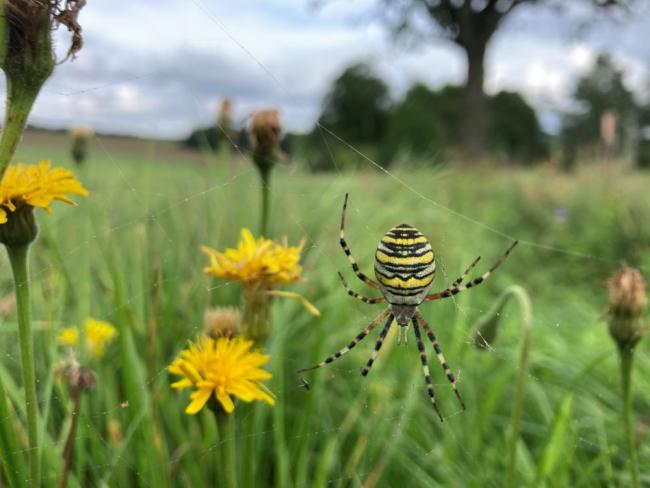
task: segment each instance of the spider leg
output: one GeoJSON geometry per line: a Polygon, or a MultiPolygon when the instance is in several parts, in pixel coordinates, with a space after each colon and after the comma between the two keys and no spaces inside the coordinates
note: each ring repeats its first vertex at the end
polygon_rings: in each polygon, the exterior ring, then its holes
{"type": "Polygon", "coordinates": [[[340,244],[350,263],[354,272],[359,279],[374,288],[379,290],[379,284],[371,279],[361,271],[346,242],[344,234],[345,218],[348,199],[348,193],[346,193],[341,217],[340,236],[340,244]]]}
{"type": "Polygon", "coordinates": [[[452,283],[451,287],[456,287],[460,285],[469,273],[477,264],[480,260],[482,256],[478,256],[456,280],[452,283]]]}
{"type": "Polygon", "coordinates": [[[508,256],[514,247],[517,245],[518,241],[514,241],[506,251],[489,270],[480,276],[462,285],[457,286],[453,285],[445,290],[428,295],[423,301],[432,301],[453,296],[463,291],[476,286],[480,284],[486,280],[501,264],[508,256]]]}
{"type": "Polygon", "coordinates": [[[365,366],[360,370],[363,377],[367,376],[382,346],[386,336],[393,322],[394,318],[392,314],[390,314],[383,328],[372,352],[370,358],[365,366]]]}
{"type": "Polygon", "coordinates": [[[348,294],[349,295],[365,303],[370,304],[377,304],[385,302],[385,298],[381,297],[377,298],[370,298],[363,296],[358,293],[354,291],[349,287],[342,274],[339,272],[338,274],[341,281],[348,294]]]}
{"type": "Polygon", "coordinates": [[[435,399],[435,395],[431,378],[427,359],[424,346],[418,324],[417,320],[414,316],[412,321],[421,363],[428,393],[432,404],[442,423],[443,418],[439,410],[435,399]]]}
{"type": "MultiPolygon", "coordinates": [[[[330,363],[339,358],[353,348],[363,339],[390,313],[390,309],[386,309],[381,313],[367,326],[345,347],[334,354],[329,356],[324,360],[317,364],[310,367],[298,370],[299,373],[311,370],[316,369],[330,363]]],[[[392,322],[392,314],[390,319],[392,322]]]]}
{"type": "Polygon", "coordinates": [[[430,326],[422,314],[418,310],[414,319],[414,324],[416,319],[420,321],[424,330],[432,344],[437,355],[439,361],[448,379],[463,410],[466,408],[463,400],[458,390],[455,377],[448,365],[435,336],[430,326]]]}

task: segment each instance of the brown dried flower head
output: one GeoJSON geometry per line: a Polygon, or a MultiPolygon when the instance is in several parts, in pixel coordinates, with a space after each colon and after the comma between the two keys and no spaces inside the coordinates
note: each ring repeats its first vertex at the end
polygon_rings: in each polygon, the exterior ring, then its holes
{"type": "Polygon", "coordinates": [[[93,134],[92,129],[86,126],[80,125],[75,125],[70,128],[69,134],[70,132],[70,137],[74,140],[86,140],[91,138],[93,134]]]}
{"type": "Polygon", "coordinates": [[[227,132],[231,129],[232,121],[232,103],[229,98],[224,98],[220,103],[218,112],[217,117],[217,122],[219,126],[223,130],[227,132]]]}
{"type": "Polygon", "coordinates": [[[232,307],[219,307],[215,308],[206,309],[204,313],[204,325],[205,333],[210,337],[216,340],[220,337],[233,337],[238,335],[241,319],[241,314],[238,308],[232,307]]]}
{"type": "Polygon", "coordinates": [[[44,43],[51,44],[50,32],[60,25],[65,26],[72,34],[72,40],[66,56],[62,61],[74,56],[82,47],[81,27],[77,19],[79,12],[86,4],[86,0],[5,0],[5,10],[8,27],[7,59],[22,55],[26,52],[41,49],[44,43]]]}
{"type": "Polygon", "coordinates": [[[279,145],[281,131],[282,129],[278,110],[274,109],[255,112],[253,116],[251,127],[251,132],[254,138],[255,145],[264,151],[271,151],[279,145]]]}
{"type": "Polygon", "coordinates": [[[93,371],[90,369],[81,365],[77,360],[74,352],[70,352],[70,353],[64,362],[62,370],[62,376],[65,380],[68,386],[71,396],[75,397],[82,393],[82,392],[91,390],[96,385],[96,377],[93,371]]]}
{"type": "Polygon", "coordinates": [[[610,334],[621,347],[634,347],[646,332],[645,316],[648,304],[648,300],[645,289],[646,283],[638,269],[623,265],[619,270],[607,283],[609,304],[608,309],[608,317],[610,334]]]}

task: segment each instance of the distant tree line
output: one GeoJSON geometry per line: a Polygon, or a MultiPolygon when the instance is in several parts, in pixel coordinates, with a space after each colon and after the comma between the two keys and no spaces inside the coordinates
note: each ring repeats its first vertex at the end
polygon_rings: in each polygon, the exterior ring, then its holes
{"type": "MultiPolygon", "coordinates": [[[[369,157],[377,158],[384,167],[401,158],[428,165],[458,152],[464,142],[463,129],[464,87],[448,85],[435,90],[419,82],[412,86],[400,100],[391,102],[387,85],[366,64],[356,64],[346,69],[334,82],[323,103],[322,113],[315,128],[302,144],[308,164],[313,170],[328,170],[356,164],[367,165],[363,158],[350,151],[346,144],[351,144],[369,157]]],[[[488,132],[489,150],[503,158],[521,163],[530,163],[548,156],[547,136],[541,130],[535,112],[520,95],[514,92],[503,91],[488,97],[488,132]]]]}

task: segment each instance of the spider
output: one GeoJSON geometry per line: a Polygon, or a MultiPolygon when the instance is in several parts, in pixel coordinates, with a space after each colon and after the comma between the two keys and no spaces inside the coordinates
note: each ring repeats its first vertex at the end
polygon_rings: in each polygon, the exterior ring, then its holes
{"type": "Polygon", "coordinates": [[[369,298],[354,291],[349,287],[342,274],[338,273],[343,286],[349,295],[368,304],[388,303],[389,307],[372,320],[347,346],[317,364],[299,371],[303,372],[319,368],[336,360],[352,349],[362,340],[380,323],[384,324],[367,364],[360,370],[363,377],[367,376],[394,321],[399,326],[398,345],[402,335],[406,340],[408,325],[412,323],[428,394],[435,411],[442,422],[443,418],[437,406],[424,345],[420,330],[421,326],[432,344],[438,359],[447,377],[462,408],[466,408],[456,384],[456,379],[448,365],[432,329],[418,309],[419,305],[425,301],[432,301],[454,296],[462,291],[475,287],[485,281],[507,257],[518,242],[514,241],[494,265],[486,272],[476,278],[463,282],[467,276],[480,260],[480,256],[474,260],[460,276],[448,287],[442,291],[434,293],[428,293],[433,281],[436,269],[436,264],[431,246],[427,238],[414,227],[406,224],[401,224],[389,230],[381,240],[375,254],[375,272],[377,283],[361,271],[346,242],[344,232],[348,196],[346,192],[342,213],[340,231],[340,244],[348,259],[356,276],[362,281],[381,292],[382,297],[369,298]]]}

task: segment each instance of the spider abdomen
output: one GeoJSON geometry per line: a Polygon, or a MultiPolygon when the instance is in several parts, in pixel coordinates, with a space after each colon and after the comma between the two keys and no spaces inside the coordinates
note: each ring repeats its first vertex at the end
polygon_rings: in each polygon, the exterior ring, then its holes
{"type": "Polygon", "coordinates": [[[380,242],[375,255],[375,274],[381,288],[381,292],[389,303],[395,305],[419,305],[427,294],[433,280],[436,266],[434,254],[430,244],[425,236],[415,228],[406,224],[402,224],[393,228],[386,233],[380,242]]]}

